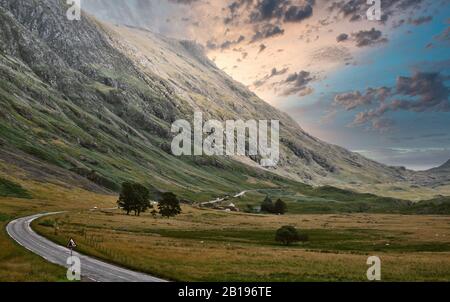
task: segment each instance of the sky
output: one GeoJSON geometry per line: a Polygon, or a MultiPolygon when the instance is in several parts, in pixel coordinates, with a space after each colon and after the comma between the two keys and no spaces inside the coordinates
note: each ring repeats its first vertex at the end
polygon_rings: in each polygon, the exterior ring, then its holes
{"type": "Polygon", "coordinates": [[[143,27],[173,38],[194,40],[203,45],[207,55],[220,68],[236,80],[241,82],[267,102],[291,115],[304,130],[325,141],[342,146],[385,164],[422,170],[441,165],[450,159],[450,0],[127,0],[82,0],[82,8],[106,21],[143,27]]]}

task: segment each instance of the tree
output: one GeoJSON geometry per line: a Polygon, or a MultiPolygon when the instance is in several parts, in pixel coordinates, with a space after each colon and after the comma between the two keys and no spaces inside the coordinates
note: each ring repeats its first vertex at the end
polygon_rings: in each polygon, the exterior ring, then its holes
{"type": "Polygon", "coordinates": [[[274,207],[274,213],[283,215],[284,214],[287,212],[287,206],[285,202],[280,199],[279,199],[275,202],[274,207]]]}
{"type": "Polygon", "coordinates": [[[128,216],[131,211],[132,211],[134,202],[133,197],[133,193],[132,184],[125,181],[122,185],[120,194],[119,199],[117,202],[119,208],[123,209],[127,214],[128,216]]]}
{"type": "Polygon", "coordinates": [[[267,195],[261,205],[261,211],[264,212],[273,213],[274,209],[274,206],[272,201],[270,197],[267,195]]]}
{"type": "Polygon", "coordinates": [[[299,233],[295,227],[291,226],[284,226],[279,229],[278,229],[276,233],[275,240],[282,243],[287,246],[291,244],[291,243],[308,241],[308,236],[305,234],[299,234],[299,233]]]}
{"type": "Polygon", "coordinates": [[[146,212],[149,208],[153,208],[150,202],[150,195],[149,190],[140,184],[128,182],[123,182],[122,187],[119,199],[117,203],[120,208],[127,212],[128,216],[132,210],[136,216],[140,216],[141,213],[146,212]]]}
{"type": "Polygon", "coordinates": [[[167,192],[162,194],[162,200],[158,203],[159,212],[163,217],[167,217],[168,218],[173,217],[181,213],[181,209],[179,200],[175,194],[170,192],[167,192]]]}

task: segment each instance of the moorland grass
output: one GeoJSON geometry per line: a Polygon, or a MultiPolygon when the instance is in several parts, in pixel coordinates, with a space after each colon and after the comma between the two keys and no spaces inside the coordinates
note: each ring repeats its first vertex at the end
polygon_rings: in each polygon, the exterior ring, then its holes
{"type": "Polygon", "coordinates": [[[8,197],[27,198],[25,199],[31,198],[31,194],[21,186],[21,185],[9,180],[0,177],[0,197],[8,197]]]}
{"type": "Polygon", "coordinates": [[[196,209],[189,206],[183,206],[183,214],[174,219],[153,218],[149,213],[139,217],[128,216],[118,211],[110,210],[77,212],[51,218],[58,219],[59,231],[56,235],[53,228],[36,222],[33,226],[39,233],[63,245],[69,236],[77,240],[80,251],[111,262],[172,280],[185,281],[364,281],[367,268],[366,261],[369,255],[381,256],[384,281],[420,281],[425,280],[450,281],[450,232],[448,226],[449,216],[418,216],[361,214],[329,215],[289,215],[283,216],[230,213],[196,209]],[[277,244],[274,239],[276,229],[283,225],[294,225],[302,232],[309,235],[310,241],[286,247],[277,244]]]}

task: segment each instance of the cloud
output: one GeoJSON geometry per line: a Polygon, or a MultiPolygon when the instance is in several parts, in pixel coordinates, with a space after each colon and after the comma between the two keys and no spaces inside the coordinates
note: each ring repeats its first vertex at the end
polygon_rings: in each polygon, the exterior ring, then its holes
{"type": "Polygon", "coordinates": [[[252,22],[257,22],[266,20],[270,20],[274,18],[278,19],[282,17],[287,1],[283,0],[258,0],[255,5],[254,5],[250,14],[250,18],[252,22]]]}
{"type": "Polygon", "coordinates": [[[377,130],[381,132],[385,132],[391,129],[395,123],[392,119],[382,118],[377,118],[372,120],[372,128],[377,130]]]}
{"type": "Polygon", "coordinates": [[[301,71],[289,75],[286,79],[278,84],[283,87],[284,87],[281,93],[282,96],[287,96],[295,94],[299,94],[300,96],[304,96],[309,94],[313,92],[312,88],[307,85],[316,78],[312,76],[310,72],[305,71],[301,71]]]}
{"type": "Polygon", "coordinates": [[[264,51],[267,47],[265,44],[261,44],[259,45],[259,49],[258,53],[260,53],[264,51]]]}
{"type": "Polygon", "coordinates": [[[206,46],[207,48],[212,49],[223,49],[221,50],[227,49],[240,43],[244,41],[245,39],[246,38],[242,35],[235,40],[226,40],[221,43],[222,44],[217,44],[217,43],[212,41],[212,40],[207,41],[206,46]]]}
{"type": "Polygon", "coordinates": [[[285,68],[278,70],[277,68],[273,68],[269,74],[265,76],[261,79],[254,82],[253,85],[256,88],[258,88],[266,84],[267,81],[272,78],[278,76],[285,74],[288,70],[287,66],[286,68],[285,68]]]}
{"type": "Polygon", "coordinates": [[[283,35],[285,31],[277,25],[270,24],[266,24],[257,29],[251,39],[251,43],[252,43],[265,39],[276,36],[283,35]]]}
{"type": "Polygon", "coordinates": [[[237,0],[228,5],[227,9],[229,14],[224,20],[224,24],[229,24],[238,21],[242,18],[240,10],[244,8],[247,12],[249,9],[253,4],[253,0],[237,0]]]}
{"type": "Polygon", "coordinates": [[[433,19],[433,17],[431,16],[423,16],[415,19],[411,19],[413,18],[408,19],[408,23],[416,26],[431,22],[433,19]]]}
{"type": "Polygon", "coordinates": [[[332,3],[329,8],[330,11],[336,11],[340,14],[344,16],[344,18],[348,18],[352,21],[355,21],[361,19],[361,17],[366,10],[367,12],[367,5],[365,0],[352,0],[348,1],[345,0],[341,1],[337,1],[332,3]]]}
{"type": "Polygon", "coordinates": [[[348,40],[349,36],[348,34],[343,33],[341,34],[336,37],[336,41],[338,42],[342,42],[348,40]]]}
{"type": "MultiPolygon", "coordinates": [[[[339,1],[333,1],[328,7],[329,12],[336,12],[340,16],[353,22],[354,21],[367,20],[367,10],[373,5],[367,4],[367,0],[341,0],[339,1]]],[[[419,8],[423,2],[433,2],[430,0],[391,0],[387,1],[383,1],[381,6],[382,10],[382,20],[379,22],[383,23],[387,21],[392,15],[402,13],[406,10],[415,8],[419,8]]]]}
{"type": "Polygon", "coordinates": [[[299,22],[307,18],[311,17],[313,13],[313,9],[314,1],[302,0],[303,1],[275,0],[257,0],[252,8],[252,10],[250,13],[250,19],[252,23],[264,21],[269,21],[275,19],[278,21],[291,22],[299,22]]]}
{"type": "Polygon", "coordinates": [[[369,88],[366,92],[362,93],[358,91],[344,93],[336,95],[332,105],[334,107],[341,107],[348,111],[356,109],[365,106],[375,105],[377,107],[361,112],[357,113],[351,125],[353,126],[371,123],[373,128],[378,129],[385,129],[392,126],[393,122],[383,116],[387,113],[395,111],[422,112],[450,112],[450,88],[444,83],[450,79],[439,72],[416,72],[410,77],[399,76],[394,87],[369,88]]]}
{"type": "Polygon", "coordinates": [[[386,87],[382,87],[377,89],[369,88],[364,94],[359,91],[345,93],[336,95],[333,104],[336,106],[344,107],[346,111],[352,110],[361,106],[372,105],[370,104],[384,102],[385,99],[390,96],[391,92],[391,88],[386,87]]]}
{"type": "Polygon", "coordinates": [[[350,52],[346,47],[340,46],[327,46],[316,49],[310,56],[310,59],[315,62],[338,62],[342,63],[347,62],[352,60],[352,56],[350,52]]]}
{"type": "Polygon", "coordinates": [[[398,94],[411,97],[417,97],[414,101],[399,99],[394,100],[391,106],[393,110],[400,110],[398,109],[409,110],[419,112],[432,110],[435,111],[450,111],[449,88],[445,85],[445,81],[449,78],[443,76],[439,73],[435,72],[417,72],[411,77],[398,77],[396,88],[398,94]]]}
{"type": "Polygon", "coordinates": [[[285,22],[298,22],[312,16],[313,12],[313,9],[311,4],[306,2],[300,6],[293,6],[289,7],[285,13],[284,18],[285,22]]]}
{"type": "Polygon", "coordinates": [[[358,32],[352,34],[352,36],[356,42],[357,47],[363,47],[381,43],[383,43],[388,42],[386,38],[382,37],[382,32],[373,28],[370,30],[362,30],[358,32]]]}
{"type": "Polygon", "coordinates": [[[226,9],[227,15],[223,22],[228,25],[233,24],[237,25],[242,23],[261,24],[273,23],[273,22],[281,24],[287,22],[300,22],[312,16],[313,14],[313,7],[315,3],[315,0],[236,0],[229,4],[226,9]]]}

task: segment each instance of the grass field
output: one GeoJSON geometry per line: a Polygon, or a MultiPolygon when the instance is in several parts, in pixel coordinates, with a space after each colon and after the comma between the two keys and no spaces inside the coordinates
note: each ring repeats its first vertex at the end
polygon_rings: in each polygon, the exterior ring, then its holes
{"type": "MultiPolygon", "coordinates": [[[[371,195],[353,194],[333,188],[322,188],[316,189],[305,186],[283,189],[256,189],[233,201],[243,209],[248,205],[257,205],[268,193],[274,200],[280,197],[288,203],[290,214],[283,216],[229,213],[183,206],[183,214],[174,219],[156,219],[148,214],[138,217],[127,216],[116,210],[89,210],[97,207],[101,209],[114,207],[117,196],[92,193],[54,180],[43,182],[29,180],[20,169],[14,168],[0,176],[0,281],[65,281],[65,270],[52,264],[24,249],[9,238],[5,230],[6,223],[18,217],[45,212],[68,210],[67,214],[43,218],[32,225],[37,231],[53,240],[65,245],[70,236],[76,239],[80,251],[134,269],[172,280],[197,281],[364,281],[367,269],[366,260],[369,255],[381,256],[382,262],[382,277],[386,281],[450,280],[450,216],[400,215],[360,213],[362,204],[369,205],[362,210],[375,210],[384,213],[404,208],[404,202],[400,201],[401,208],[396,208],[398,202],[371,195]],[[274,242],[275,230],[284,225],[293,225],[310,236],[309,242],[288,247],[280,246],[274,242]],[[339,214],[325,214],[332,210],[339,214]],[[323,214],[306,214],[315,211],[323,214]]],[[[205,192],[199,197],[201,201],[215,197],[205,192]]]]}
{"type": "Polygon", "coordinates": [[[74,237],[78,243],[80,251],[113,262],[172,280],[189,281],[365,281],[367,268],[366,261],[369,255],[379,256],[382,260],[382,276],[384,281],[397,281],[450,280],[450,216],[415,216],[367,214],[311,215],[296,215],[276,216],[218,212],[184,206],[182,215],[174,219],[153,218],[149,215],[138,217],[127,216],[116,210],[80,211],[42,219],[35,222],[33,227],[42,234],[62,244],[66,242],[68,237],[74,237]],[[293,225],[309,235],[310,242],[287,247],[274,243],[275,229],[286,224],[293,225]],[[53,226],[56,220],[59,228],[57,234],[53,226]]]}

